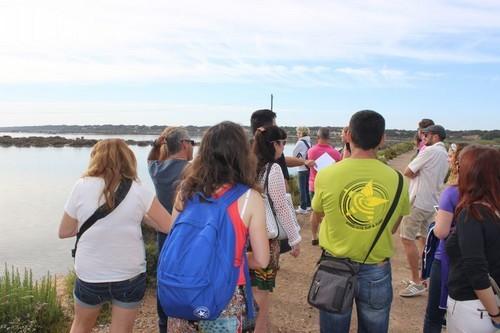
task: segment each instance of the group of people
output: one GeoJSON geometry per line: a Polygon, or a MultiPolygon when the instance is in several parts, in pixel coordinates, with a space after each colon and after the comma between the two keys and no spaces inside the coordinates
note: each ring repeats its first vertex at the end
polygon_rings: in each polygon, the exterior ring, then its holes
{"type": "MultiPolygon", "coordinates": [[[[423,124],[418,134],[421,141],[417,155],[404,172],[411,182],[400,182],[400,175],[377,158],[377,151],[384,143],[385,120],[379,113],[369,110],[356,112],[342,133],[343,146],[340,153],[328,144],[330,134],[327,128],[320,128],[313,146],[307,127],[297,127],[298,142],[291,157],[283,154],[287,133],[276,125],[276,113],[266,109],[255,111],[250,118],[252,134],[251,140],[240,125],[226,121],[209,128],[202,138],[198,152],[193,158],[194,142],[183,127],[169,127],[156,139],[148,156],[148,168],[155,188],[156,196],[137,178],[137,162],[133,153],[122,139],[100,140],[92,149],[89,167],[75,185],[66,203],[59,231],[60,238],[77,236],[75,259],[76,280],[74,290],[75,312],[71,333],[90,332],[94,326],[102,304],[108,301],[112,303],[111,332],[131,332],[146,288],[146,266],[141,224],[145,223],[158,231],[158,252],[168,240],[168,234],[177,217],[187,208],[195,194],[217,198],[239,183],[250,188],[226,209],[237,233],[236,251],[247,251],[249,275],[241,271],[233,297],[212,326],[196,321],[167,317],[158,302],[159,332],[217,332],[223,326],[226,332],[268,332],[270,295],[275,287],[281,253],[288,252],[295,257],[300,255],[301,237],[295,214],[311,211],[312,245],[320,245],[324,255],[348,259],[360,265],[354,297],[356,306],[359,332],[388,332],[392,293],[391,258],[394,252],[392,235],[399,227],[412,275],[401,295],[407,297],[421,294],[430,287],[424,332],[440,332],[447,308],[447,324],[449,332],[493,332],[500,322],[500,311],[488,276],[500,283],[499,150],[495,148],[452,144],[448,154],[444,142],[447,133],[440,125],[423,124]],[[416,241],[426,237],[429,222],[434,219],[434,206],[440,201],[433,233],[442,240],[435,255],[429,284],[418,274],[419,252],[416,241]],[[287,236],[285,240],[269,239],[266,227],[266,214],[263,193],[273,202],[273,209],[287,236]],[[299,167],[300,206],[295,210],[287,197],[288,167],[299,167]],[[317,172],[314,161],[326,152],[336,163],[317,172]],[[248,293],[253,293],[257,315],[253,323],[249,321],[246,300],[248,293]],[[439,194],[448,172],[448,155],[450,164],[449,187],[439,194]],[[246,290],[246,275],[251,279],[252,290],[246,290]]],[[[349,332],[352,308],[340,313],[320,310],[320,332],[349,332]]]]}

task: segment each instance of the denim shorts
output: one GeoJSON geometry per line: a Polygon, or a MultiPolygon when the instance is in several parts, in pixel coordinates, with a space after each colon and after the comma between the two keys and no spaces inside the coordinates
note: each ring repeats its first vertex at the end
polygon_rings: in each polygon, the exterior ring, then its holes
{"type": "Polygon", "coordinates": [[[124,308],[131,309],[137,308],[140,304],[144,296],[146,288],[146,273],[142,273],[132,278],[127,280],[115,282],[91,283],[83,281],[78,278],[76,278],[74,289],[74,296],[75,302],[81,306],[89,308],[96,308],[109,301],[114,305],[124,308]]]}

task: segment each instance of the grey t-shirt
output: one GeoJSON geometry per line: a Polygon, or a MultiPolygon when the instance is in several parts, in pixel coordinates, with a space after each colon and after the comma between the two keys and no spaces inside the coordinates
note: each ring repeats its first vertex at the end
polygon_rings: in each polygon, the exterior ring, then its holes
{"type": "Polygon", "coordinates": [[[179,182],[182,171],[189,162],[185,160],[172,159],[163,161],[154,160],[148,162],[148,169],[155,188],[157,197],[160,202],[167,210],[170,214],[172,212],[173,204],[175,199],[176,189],[179,182]]]}

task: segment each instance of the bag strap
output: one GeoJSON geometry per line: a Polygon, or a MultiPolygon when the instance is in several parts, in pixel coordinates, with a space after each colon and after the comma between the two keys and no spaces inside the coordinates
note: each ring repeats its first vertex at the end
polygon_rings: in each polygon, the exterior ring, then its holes
{"type": "Polygon", "coordinates": [[[307,149],[310,149],[310,144],[309,146],[308,142],[304,139],[299,140],[301,141],[306,145],[307,149]]]}
{"type": "Polygon", "coordinates": [[[394,199],[388,211],[382,224],[379,229],[377,234],[370,248],[363,261],[363,265],[365,263],[372,251],[389,221],[390,220],[399,201],[401,194],[403,186],[403,178],[400,172],[396,171],[398,178],[398,186],[395,195],[394,199]]]}
{"type": "Polygon", "coordinates": [[[111,209],[108,208],[106,204],[104,204],[97,208],[95,212],[84,222],[77,233],[74,247],[71,252],[73,259],[75,256],[78,242],[83,234],[100,219],[104,218],[114,210],[123,201],[130,189],[132,184],[132,180],[128,179],[123,179],[120,183],[115,193],[115,206],[111,209]]]}
{"type": "Polygon", "coordinates": [[[268,192],[269,174],[274,163],[271,162],[267,164],[264,185],[264,192],[269,203],[276,225],[278,231],[278,235],[276,236],[276,240],[279,236],[279,229],[276,211],[275,212],[274,204],[268,192]]]}

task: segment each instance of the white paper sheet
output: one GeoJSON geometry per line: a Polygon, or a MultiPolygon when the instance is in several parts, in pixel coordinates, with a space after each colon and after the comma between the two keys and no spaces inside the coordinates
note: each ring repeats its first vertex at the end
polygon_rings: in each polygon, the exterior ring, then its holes
{"type": "Polygon", "coordinates": [[[319,171],[324,168],[333,164],[335,164],[336,161],[327,153],[325,151],[320,157],[315,160],[316,164],[315,168],[318,172],[319,171]]]}

